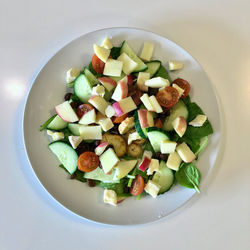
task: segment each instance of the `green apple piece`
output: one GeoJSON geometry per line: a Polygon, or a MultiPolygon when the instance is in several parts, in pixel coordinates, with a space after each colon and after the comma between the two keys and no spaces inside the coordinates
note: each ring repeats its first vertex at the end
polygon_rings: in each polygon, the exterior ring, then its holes
{"type": "Polygon", "coordinates": [[[110,54],[110,50],[103,47],[98,46],[98,45],[95,44],[93,45],[94,51],[97,57],[101,60],[106,63],[108,58],[110,54]]]}
{"type": "Polygon", "coordinates": [[[114,180],[114,170],[111,175],[108,175],[103,171],[104,170],[98,167],[94,170],[90,172],[86,172],[84,175],[85,178],[88,179],[97,180],[107,183],[119,183],[119,180],[114,180]]]}
{"type": "Polygon", "coordinates": [[[111,170],[112,170],[115,165],[119,162],[119,159],[112,148],[110,148],[104,152],[99,158],[100,161],[102,165],[103,169],[106,175],[111,170]]]}
{"type": "Polygon", "coordinates": [[[135,68],[136,68],[138,64],[130,58],[127,54],[123,52],[117,59],[119,61],[123,62],[123,67],[122,69],[125,74],[128,75],[132,72],[133,72],[135,68]]]}
{"type": "Polygon", "coordinates": [[[133,169],[137,162],[137,160],[125,160],[118,162],[118,163],[114,170],[115,174],[114,175],[114,180],[119,180],[124,177],[133,169]]]}
{"type": "Polygon", "coordinates": [[[103,74],[107,76],[114,76],[118,77],[121,76],[123,64],[123,62],[116,60],[112,59],[108,59],[106,63],[105,64],[104,70],[103,74]]]}
{"type": "Polygon", "coordinates": [[[174,152],[177,144],[176,142],[165,139],[166,140],[162,140],[161,143],[161,153],[164,154],[169,154],[174,152]]]}

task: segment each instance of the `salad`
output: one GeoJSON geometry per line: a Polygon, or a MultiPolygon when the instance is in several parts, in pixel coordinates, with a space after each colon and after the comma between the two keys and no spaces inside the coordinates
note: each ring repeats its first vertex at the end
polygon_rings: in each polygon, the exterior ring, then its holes
{"type": "Polygon", "coordinates": [[[60,167],[69,173],[70,178],[85,182],[91,187],[99,186],[104,188],[103,201],[108,204],[117,205],[127,197],[134,196],[139,199],[144,195],[149,195],[155,198],[169,191],[175,183],[200,192],[199,186],[201,178],[200,172],[194,163],[208,142],[208,136],[213,133],[211,123],[198,105],[191,101],[189,94],[191,86],[189,82],[181,78],[171,79],[167,71],[182,70],[184,65],[180,62],[168,60],[168,70],[157,60],[153,60],[154,44],[145,41],[139,57],[126,40],[118,47],[113,46],[112,42],[109,38],[105,38],[101,45],[93,44],[94,53],[91,62],[81,70],[72,68],[67,71],[66,78],[68,89],[63,102],[55,107],[55,114],[51,117],[40,127],[40,131],[46,130],[47,134],[50,138],[49,149],[53,152],[60,162],[60,167]]]}

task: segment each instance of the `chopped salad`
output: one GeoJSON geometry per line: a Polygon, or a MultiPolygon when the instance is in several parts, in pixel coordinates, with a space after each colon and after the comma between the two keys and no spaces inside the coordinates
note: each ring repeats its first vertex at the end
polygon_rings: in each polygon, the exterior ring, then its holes
{"type": "Polygon", "coordinates": [[[90,187],[99,186],[104,188],[103,201],[108,204],[117,205],[129,196],[136,196],[138,200],[144,195],[149,195],[155,198],[169,191],[175,182],[183,186],[200,191],[199,187],[201,175],[194,162],[208,143],[208,136],[213,133],[211,123],[198,105],[191,101],[189,94],[191,86],[187,80],[181,78],[171,79],[168,71],[180,70],[185,66],[181,62],[168,60],[168,69],[158,60],[153,59],[154,43],[145,42],[139,57],[126,40],[118,47],[113,46],[112,42],[109,38],[105,38],[101,45],[93,44],[94,53],[91,62],[82,69],[71,68],[66,73],[66,80],[69,91],[65,94],[63,102],[55,107],[55,115],[51,117],[40,127],[40,131],[45,130],[50,138],[49,148],[56,156],[60,162],[60,167],[69,173],[71,179],[75,179],[87,183],[90,187]]]}

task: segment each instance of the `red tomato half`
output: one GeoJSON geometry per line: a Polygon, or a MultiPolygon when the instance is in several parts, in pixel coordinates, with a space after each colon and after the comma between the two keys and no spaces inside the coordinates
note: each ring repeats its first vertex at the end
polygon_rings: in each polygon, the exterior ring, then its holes
{"type": "Polygon", "coordinates": [[[166,88],[162,90],[157,93],[156,98],[160,105],[169,109],[175,105],[178,101],[179,97],[179,93],[178,92],[175,88],[167,86],[168,87],[164,87],[166,88]]]}
{"type": "Polygon", "coordinates": [[[104,69],[105,63],[96,56],[96,54],[94,54],[92,58],[92,66],[95,71],[99,74],[102,74],[104,69]]]}
{"type": "Polygon", "coordinates": [[[145,184],[144,181],[143,177],[139,175],[137,175],[133,182],[131,187],[130,190],[131,195],[136,196],[142,193],[144,189],[145,184]]]}
{"type": "Polygon", "coordinates": [[[182,98],[184,99],[187,95],[188,97],[188,95],[190,91],[190,86],[189,82],[183,79],[179,78],[178,78],[174,80],[173,83],[178,85],[178,86],[184,90],[184,92],[181,97],[182,98]]]}
{"type": "Polygon", "coordinates": [[[85,172],[90,172],[96,169],[99,165],[99,160],[98,156],[94,153],[90,151],[86,151],[80,155],[78,159],[77,164],[79,170],[85,172]]]}

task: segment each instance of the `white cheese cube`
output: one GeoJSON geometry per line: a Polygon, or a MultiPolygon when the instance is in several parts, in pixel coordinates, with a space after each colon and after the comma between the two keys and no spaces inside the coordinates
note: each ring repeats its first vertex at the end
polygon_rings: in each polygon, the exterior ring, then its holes
{"type": "Polygon", "coordinates": [[[160,113],[164,111],[163,110],[159,103],[158,102],[155,96],[153,95],[149,97],[150,102],[153,107],[153,108],[156,113],[160,113]]]}
{"type": "Polygon", "coordinates": [[[56,141],[64,139],[64,133],[62,132],[54,132],[52,135],[53,142],[54,141],[56,141]]]}
{"type": "Polygon", "coordinates": [[[166,140],[162,140],[161,143],[161,153],[164,154],[169,154],[174,152],[177,144],[176,142],[168,140],[164,139],[166,140]]]}
{"type": "Polygon", "coordinates": [[[146,94],[143,94],[140,98],[142,102],[146,108],[147,110],[155,112],[153,111],[155,111],[154,108],[151,103],[149,98],[148,94],[144,93],[146,94]]]}
{"type": "Polygon", "coordinates": [[[184,89],[180,88],[177,84],[172,84],[172,87],[176,89],[178,91],[180,98],[184,92],[184,89]]]}
{"type": "Polygon", "coordinates": [[[170,71],[182,69],[183,68],[183,64],[177,61],[169,61],[168,63],[169,69],[170,71]]]}
{"type": "Polygon", "coordinates": [[[110,148],[104,152],[99,158],[100,161],[102,165],[103,169],[106,174],[111,170],[112,170],[115,165],[119,162],[119,159],[112,148],[110,148]]]}
{"type": "Polygon", "coordinates": [[[152,175],[153,173],[154,172],[159,170],[159,160],[155,159],[151,159],[151,161],[147,170],[147,175],[152,175]]]}
{"type": "Polygon", "coordinates": [[[102,43],[102,45],[101,46],[107,49],[112,49],[113,48],[113,44],[112,43],[108,37],[106,37],[102,43]]]}
{"type": "Polygon", "coordinates": [[[102,97],[104,97],[105,93],[105,89],[104,86],[103,86],[99,84],[98,85],[93,87],[92,90],[92,95],[98,95],[102,97]]]}
{"type": "Polygon", "coordinates": [[[180,165],[182,161],[182,160],[179,155],[175,150],[174,152],[169,155],[166,164],[167,167],[173,170],[178,171],[180,165]]]}
{"type": "Polygon", "coordinates": [[[205,115],[197,115],[196,118],[189,122],[189,125],[196,127],[200,127],[203,126],[203,125],[207,119],[207,116],[205,115]]]}
{"type": "Polygon", "coordinates": [[[137,132],[137,131],[134,132],[129,134],[128,139],[128,144],[129,146],[132,142],[133,141],[143,139],[141,137],[137,132]]]}
{"type": "Polygon", "coordinates": [[[149,180],[144,189],[144,190],[154,198],[156,198],[161,187],[160,185],[156,183],[151,180],[149,180]]]}
{"type": "Polygon", "coordinates": [[[148,42],[144,42],[144,45],[141,53],[140,58],[146,61],[150,61],[154,50],[154,44],[148,42]]]}
{"type": "Polygon", "coordinates": [[[106,63],[110,54],[110,50],[103,47],[97,46],[99,45],[94,44],[93,46],[94,50],[95,53],[98,58],[102,61],[106,63]]]}
{"type": "Polygon", "coordinates": [[[105,132],[109,130],[113,127],[114,127],[114,125],[110,118],[106,118],[99,120],[99,122],[98,122],[101,126],[103,130],[104,132],[105,130],[105,132]]]}
{"type": "Polygon", "coordinates": [[[69,83],[70,83],[76,79],[76,77],[78,77],[80,73],[80,71],[81,70],[72,68],[68,70],[66,74],[66,82],[69,83]]]}
{"type": "Polygon", "coordinates": [[[176,149],[177,152],[181,158],[185,163],[189,163],[193,161],[193,159],[194,161],[196,157],[195,155],[184,141],[183,143],[177,146],[176,149]]]}
{"type": "Polygon", "coordinates": [[[47,130],[47,135],[52,136],[54,132],[50,130],[47,130]]]}
{"type": "Polygon", "coordinates": [[[115,116],[115,114],[116,114],[114,109],[112,105],[108,105],[106,109],[105,110],[105,114],[108,118],[112,118],[110,117],[115,116]]]}
{"type": "Polygon", "coordinates": [[[68,138],[71,145],[75,150],[78,146],[83,140],[81,136],[69,136],[68,138]]]}
{"type": "Polygon", "coordinates": [[[84,140],[101,140],[102,138],[102,130],[101,126],[86,126],[82,125],[84,126],[80,127],[79,132],[80,130],[80,135],[83,139],[84,140]]]}
{"type": "Polygon", "coordinates": [[[120,77],[121,75],[122,70],[123,66],[123,62],[116,60],[112,59],[108,59],[106,63],[105,64],[104,70],[103,74],[109,76],[115,76],[120,77]]]}
{"type": "Polygon", "coordinates": [[[110,190],[106,189],[104,191],[104,195],[103,200],[104,198],[104,203],[105,203],[115,206],[117,205],[117,195],[115,191],[114,190],[110,190]]]}
{"type": "Polygon", "coordinates": [[[146,72],[139,72],[137,80],[137,84],[138,88],[139,89],[146,92],[148,91],[148,86],[145,85],[145,81],[150,79],[150,73],[146,72]]]}
{"type": "Polygon", "coordinates": [[[170,86],[170,82],[166,79],[161,77],[156,77],[152,78],[148,80],[145,81],[145,85],[152,88],[159,88],[163,87],[170,86]]]}
{"type": "Polygon", "coordinates": [[[123,65],[122,69],[125,74],[128,75],[132,72],[133,72],[135,68],[136,68],[138,64],[129,57],[126,53],[122,53],[117,59],[119,61],[123,62],[123,65]]]}

